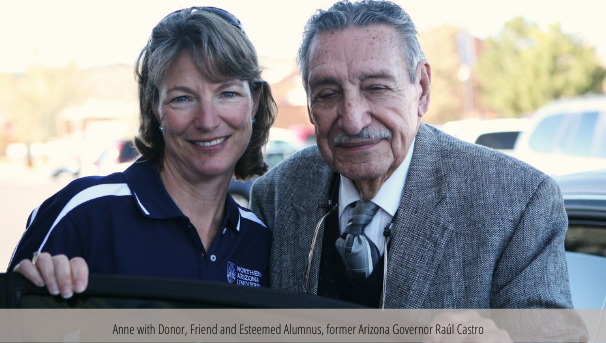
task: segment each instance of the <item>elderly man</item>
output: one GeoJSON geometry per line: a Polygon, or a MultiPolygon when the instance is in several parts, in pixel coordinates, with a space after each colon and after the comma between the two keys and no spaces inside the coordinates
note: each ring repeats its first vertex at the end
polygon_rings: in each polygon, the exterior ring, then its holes
{"type": "Polygon", "coordinates": [[[366,1],[357,3],[339,2],[326,11],[321,10],[308,21],[299,55],[299,62],[308,100],[309,117],[316,129],[317,147],[307,148],[284,161],[254,184],[251,208],[274,230],[269,282],[275,288],[321,295],[384,308],[572,308],[564,250],[567,220],[558,186],[550,177],[523,163],[496,151],[460,141],[421,121],[430,104],[431,68],[422,51],[411,19],[399,6],[383,1],[366,1]]]}

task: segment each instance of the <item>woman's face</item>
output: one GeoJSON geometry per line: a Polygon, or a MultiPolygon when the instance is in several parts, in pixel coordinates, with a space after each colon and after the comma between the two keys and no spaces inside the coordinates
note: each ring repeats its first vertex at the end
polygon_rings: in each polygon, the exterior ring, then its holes
{"type": "Polygon", "coordinates": [[[192,181],[206,180],[217,176],[232,177],[236,164],[248,145],[252,130],[252,120],[258,104],[252,95],[247,82],[236,79],[220,83],[212,83],[203,78],[189,53],[181,53],[169,69],[163,83],[159,86],[159,105],[154,111],[162,126],[165,143],[165,151],[164,168],[179,173],[183,177],[192,181]]]}

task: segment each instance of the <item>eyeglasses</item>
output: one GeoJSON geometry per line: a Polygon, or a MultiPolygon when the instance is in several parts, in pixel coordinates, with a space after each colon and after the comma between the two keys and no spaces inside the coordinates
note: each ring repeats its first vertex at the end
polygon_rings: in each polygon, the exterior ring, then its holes
{"type": "Polygon", "coordinates": [[[192,13],[196,11],[203,11],[210,12],[220,17],[224,20],[236,27],[243,33],[246,35],[246,33],[241,23],[235,16],[228,12],[222,9],[215,7],[193,7],[185,9],[178,10],[170,14],[170,15],[178,13],[185,10],[191,10],[192,13]]]}

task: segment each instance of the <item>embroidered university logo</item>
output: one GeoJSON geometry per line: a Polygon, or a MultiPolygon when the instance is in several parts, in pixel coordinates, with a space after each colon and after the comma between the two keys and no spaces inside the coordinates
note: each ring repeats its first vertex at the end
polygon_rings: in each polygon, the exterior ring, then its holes
{"type": "Polygon", "coordinates": [[[227,270],[227,278],[229,283],[234,283],[235,280],[237,285],[247,286],[254,287],[261,287],[260,282],[261,277],[262,279],[262,273],[258,271],[240,267],[231,262],[228,261],[227,270]]]}
{"type": "Polygon", "coordinates": [[[235,281],[236,277],[236,265],[233,263],[228,261],[227,270],[227,279],[229,283],[233,283],[235,281]]]}

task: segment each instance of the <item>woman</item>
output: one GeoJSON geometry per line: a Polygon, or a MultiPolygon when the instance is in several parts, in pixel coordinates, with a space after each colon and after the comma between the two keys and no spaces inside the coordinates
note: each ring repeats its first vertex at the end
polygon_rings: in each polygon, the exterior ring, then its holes
{"type": "Polygon", "coordinates": [[[271,233],[253,213],[238,206],[227,192],[232,175],[243,180],[267,171],[260,148],[267,142],[270,127],[274,120],[275,106],[268,84],[260,80],[261,73],[254,48],[246,36],[239,21],[225,10],[209,7],[194,7],[169,14],[155,27],[137,62],[140,108],[140,129],[134,143],[143,156],[124,172],[100,178],[93,177],[76,180],[42,204],[29,218],[28,227],[13,256],[9,269],[23,274],[39,286],[46,285],[50,292],[68,298],[87,287],[88,272],[171,277],[219,281],[251,286],[266,286],[271,233]]]}

